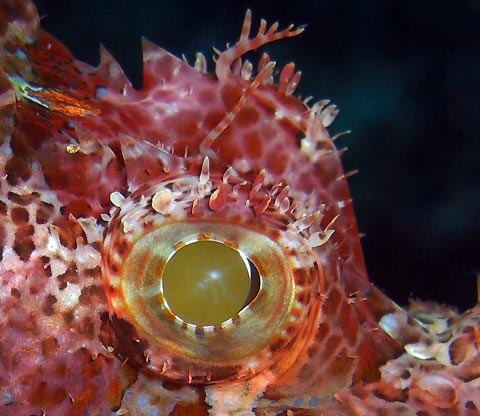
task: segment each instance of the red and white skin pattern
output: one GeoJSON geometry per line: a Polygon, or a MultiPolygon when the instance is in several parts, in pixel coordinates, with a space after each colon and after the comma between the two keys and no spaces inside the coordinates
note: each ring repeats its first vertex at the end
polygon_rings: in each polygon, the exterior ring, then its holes
{"type": "Polygon", "coordinates": [[[38,12],[30,0],[0,0],[0,415],[83,415],[216,416],[399,415],[480,415],[480,305],[462,313],[434,303],[416,302],[402,310],[368,281],[345,173],[340,162],[341,152],[327,130],[339,110],[326,100],[310,104],[294,96],[301,75],[291,63],[279,69],[266,53],[255,65],[242,58],[247,52],[302,32],[302,28],[270,26],[262,19],[256,34],[251,31],[251,12],[247,11],[238,42],[217,53],[212,74],[203,54],[191,65],[148,41],[143,41],[143,88],[134,89],[113,57],[103,48],[97,69],[74,59],[62,44],[40,29],[38,12]],[[191,233],[199,239],[222,240],[250,255],[264,280],[257,298],[224,324],[206,326],[185,323],[146,297],[148,282],[144,272],[156,244],[183,244],[191,233]]]}

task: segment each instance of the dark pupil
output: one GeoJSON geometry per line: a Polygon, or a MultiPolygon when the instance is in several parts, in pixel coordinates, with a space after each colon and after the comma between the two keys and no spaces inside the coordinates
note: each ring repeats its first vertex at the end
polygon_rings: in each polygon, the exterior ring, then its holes
{"type": "Polygon", "coordinates": [[[258,273],[251,262],[247,261],[238,251],[222,243],[215,241],[198,241],[180,248],[167,262],[162,277],[163,295],[172,312],[181,318],[186,322],[199,325],[215,325],[235,316],[245,305],[251,302],[258,291],[258,273]],[[251,284],[252,270],[255,275],[251,284]]]}

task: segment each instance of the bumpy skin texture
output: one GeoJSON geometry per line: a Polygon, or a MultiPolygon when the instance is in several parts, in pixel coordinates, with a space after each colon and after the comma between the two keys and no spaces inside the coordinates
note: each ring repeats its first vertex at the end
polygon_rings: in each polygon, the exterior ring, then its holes
{"type": "MultiPolygon", "coordinates": [[[[266,43],[298,34],[301,30],[269,28],[262,21],[258,35],[250,35],[250,13],[246,17],[240,40],[218,56],[214,74],[207,74],[204,58],[199,56],[193,67],[145,40],[143,90],[134,90],[113,58],[103,49],[98,69],[76,61],[59,42],[40,30],[37,12],[31,1],[1,0],[0,5],[0,333],[0,415],[369,415],[480,415],[480,305],[462,314],[431,303],[414,303],[404,312],[368,282],[348,189],[337,151],[326,129],[336,116],[336,107],[320,102],[310,107],[292,96],[300,76],[290,63],[273,78],[273,65],[265,54],[254,71],[252,64],[240,62],[241,55],[266,43]],[[248,376],[239,364],[238,376],[200,373],[170,374],[171,361],[158,372],[147,337],[118,305],[123,297],[113,283],[122,266],[123,254],[131,251],[138,235],[171,218],[236,225],[246,224],[275,238],[298,243],[289,253],[296,265],[294,294],[289,327],[264,349],[265,358],[276,357],[267,368],[252,362],[248,376]],[[140,226],[131,226],[140,217],[140,226]],[[199,381],[204,376],[213,383],[199,381]]],[[[194,336],[201,345],[203,330],[195,329],[194,336]]],[[[189,358],[177,357],[176,361],[188,363],[189,358]]]]}

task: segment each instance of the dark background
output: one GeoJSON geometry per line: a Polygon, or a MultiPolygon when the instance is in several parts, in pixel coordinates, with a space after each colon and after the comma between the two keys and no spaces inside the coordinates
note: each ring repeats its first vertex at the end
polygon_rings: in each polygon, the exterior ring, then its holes
{"type": "Polygon", "coordinates": [[[306,32],[300,36],[265,48],[281,65],[292,59],[303,72],[299,95],[330,98],[342,111],[329,131],[334,133],[351,128],[353,133],[339,140],[338,146],[350,148],[344,157],[345,170],[359,169],[360,173],[350,180],[359,227],[366,235],[363,246],[371,279],[391,297],[402,304],[412,297],[455,305],[463,309],[474,305],[476,298],[476,276],[480,271],[480,162],[480,136],[478,128],[480,111],[480,0],[437,1],[353,0],[325,1],[302,0],[288,3],[257,1],[177,1],[173,2],[138,0],[71,1],[44,0],[36,2],[45,28],[64,42],[78,58],[94,65],[98,64],[98,44],[102,42],[119,61],[135,86],[141,86],[141,56],[140,39],[143,35],[178,56],[184,53],[191,63],[197,50],[211,57],[211,46],[223,49],[226,42],[233,42],[238,38],[246,7],[252,8],[255,25],[262,16],[271,24],[277,19],[283,27],[290,23],[307,26],[306,32]]]}

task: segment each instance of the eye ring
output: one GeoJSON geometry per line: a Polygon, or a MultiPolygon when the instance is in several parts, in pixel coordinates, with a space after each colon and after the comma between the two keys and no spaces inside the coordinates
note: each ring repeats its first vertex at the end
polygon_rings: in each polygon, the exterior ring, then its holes
{"type": "MultiPolygon", "coordinates": [[[[164,215],[151,208],[151,199],[142,194],[125,201],[122,207],[113,217],[105,237],[102,255],[102,268],[109,301],[110,321],[115,337],[112,343],[117,354],[146,369],[174,382],[204,384],[248,378],[268,368],[281,367],[285,369],[296,357],[302,347],[302,332],[310,332],[316,324],[307,316],[317,316],[322,300],[310,294],[323,292],[323,274],[321,266],[314,253],[310,250],[302,233],[292,231],[288,225],[293,221],[288,215],[274,210],[264,213],[261,218],[253,214],[251,209],[240,200],[237,207],[249,215],[250,220],[239,222],[239,215],[230,215],[228,211],[213,213],[197,204],[197,215],[183,216],[164,215]],[[230,318],[213,325],[197,325],[181,318],[173,312],[162,291],[161,276],[169,260],[183,247],[198,241],[208,241],[223,244],[243,254],[257,269],[259,276],[259,290],[250,302],[230,318]]],[[[159,186],[149,191],[149,195],[157,195],[159,186]]]]}

